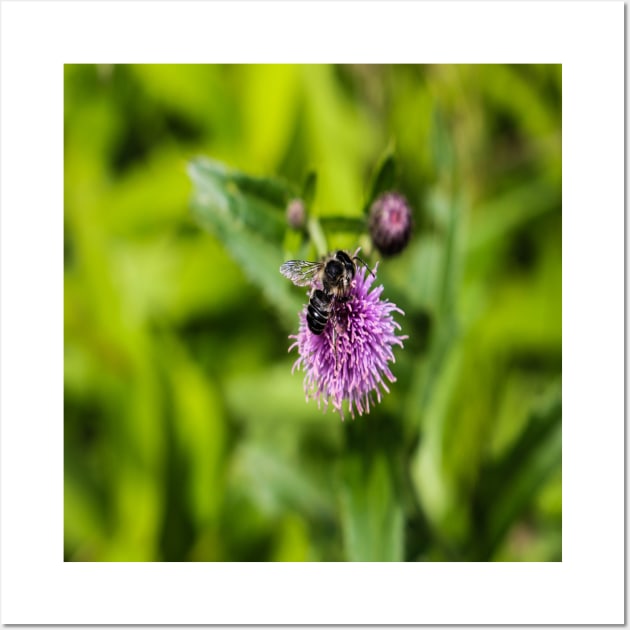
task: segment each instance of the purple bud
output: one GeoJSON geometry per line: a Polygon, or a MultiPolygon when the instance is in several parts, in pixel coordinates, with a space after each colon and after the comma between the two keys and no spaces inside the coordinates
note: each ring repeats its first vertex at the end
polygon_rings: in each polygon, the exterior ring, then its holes
{"type": "Polygon", "coordinates": [[[286,218],[288,225],[294,229],[301,229],[305,226],[306,220],[306,212],[304,202],[300,199],[294,199],[289,202],[286,211],[286,218]]]}
{"type": "Polygon", "coordinates": [[[405,198],[397,193],[390,192],[380,195],[372,204],[369,215],[369,229],[373,244],[385,256],[390,256],[401,252],[408,243],[412,228],[412,220],[411,211],[405,198]]]}

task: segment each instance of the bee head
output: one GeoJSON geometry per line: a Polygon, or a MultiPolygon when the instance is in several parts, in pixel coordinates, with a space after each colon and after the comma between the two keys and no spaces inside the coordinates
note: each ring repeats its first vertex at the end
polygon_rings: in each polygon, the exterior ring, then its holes
{"type": "Polygon", "coordinates": [[[342,274],[344,270],[344,267],[342,263],[335,259],[331,259],[328,263],[325,268],[325,274],[328,280],[332,282],[336,282],[342,274]]]}
{"type": "Polygon", "coordinates": [[[349,279],[354,278],[356,271],[356,267],[353,261],[346,252],[340,250],[336,254],[336,260],[342,264],[349,279]]]}

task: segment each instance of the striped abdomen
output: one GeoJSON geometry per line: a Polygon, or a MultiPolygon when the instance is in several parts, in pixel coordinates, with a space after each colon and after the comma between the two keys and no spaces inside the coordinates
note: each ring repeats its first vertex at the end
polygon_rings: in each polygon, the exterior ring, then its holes
{"type": "Polygon", "coordinates": [[[314,335],[320,335],[324,330],[330,316],[332,295],[328,294],[321,290],[316,290],[313,294],[308,305],[306,318],[309,329],[314,335]]]}

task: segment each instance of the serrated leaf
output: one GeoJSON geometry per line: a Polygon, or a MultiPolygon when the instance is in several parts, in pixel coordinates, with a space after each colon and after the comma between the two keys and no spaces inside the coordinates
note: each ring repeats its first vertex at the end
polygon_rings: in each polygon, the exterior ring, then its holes
{"type": "Polygon", "coordinates": [[[275,206],[283,212],[290,198],[294,197],[296,191],[288,184],[279,179],[269,178],[257,178],[235,171],[231,171],[229,178],[244,192],[257,197],[275,206]]]}
{"type": "Polygon", "coordinates": [[[244,192],[249,193],[276,206],[283,211],[289,198],[296,196],[297,192],[293,186],[284,180],[270,177],[256,177],[230,168],[225,164],[204,156],[201,156],[193,159],[190,163],[201,175],[209,176],[227,182],[233,182],[244,192]]]}
{"type": "Polygon", "coordinates": [[[220,181],[199,171],[196,165],[192,164],[189,170],[195,184],[195,188],[191,205],[193,213],[203,227],[219,238],[249,279],[259,287],[270,303],[278,312],[284,324],[288,327],[294,326],[297,314],[302,306],[302,301],[291,285],[278,271],[280,265],[283,261],[279,248],[263,238],[259,232],[252,230],[233,209],[234,200],[230,192],[223,188],[220,181]]]}
{"type": "Polygon", "coordinates": [[[205,197],[212,197],[212,202],[222,212],[228,212],[251,230],[259,234],[268,240],[280,244],[284,236],[286,225],[284,212],[288,201],[294,192],[287,183],[271,178],[256,178],[229,168],[223,164],[206,158],[196,158],[189,163],[188,171],[197,193],[205,197]]]}

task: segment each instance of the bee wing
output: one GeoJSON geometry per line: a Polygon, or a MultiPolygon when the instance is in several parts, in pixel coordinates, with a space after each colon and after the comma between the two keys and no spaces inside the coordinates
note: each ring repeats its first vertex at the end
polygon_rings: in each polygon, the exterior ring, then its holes
{"type": "Polygon", "coordinates": [[[323,263],[319,262],[313,262],[298,260],[291,260],[282,264],[280,268],[280,273],[292,281],[296,286],[307,286],[311,284],[316,274],[322,269],[323,263]]]}

